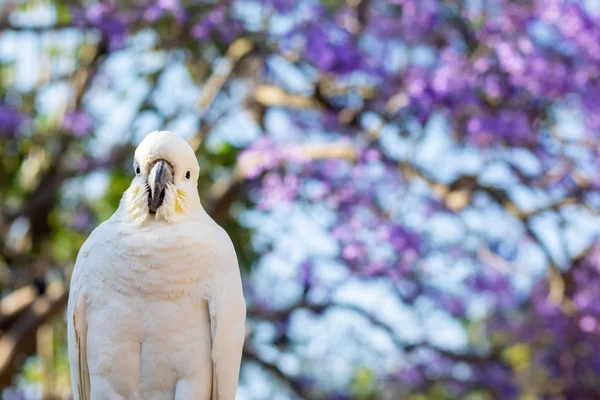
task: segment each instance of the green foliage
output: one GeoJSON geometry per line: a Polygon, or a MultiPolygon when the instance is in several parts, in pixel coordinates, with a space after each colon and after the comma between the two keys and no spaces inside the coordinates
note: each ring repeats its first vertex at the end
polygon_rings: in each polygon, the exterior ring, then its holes
{"type": "Polygon", "coordinates": [[[239,153],[241,149],[233,146],[229,143],[225,141],[220,141],[217,145],[207,149],[206,156],[211,165],[233,166],[237,159],[239,153]]]}
{"type": "Polygon", "coordinates": [[[504,350],[502,356],[505,361],[514,369],[518,371],[523,370],[529,367],[531,360],[531,348],[529,344],[525,343],[518,343],[509,347],[504,350]]]}
{"type": "Polygon", "coordinates": [[[233,242],[235,243],[238,260],[241,269],[247,272],[250,272],[257,257],[257,255],[252,246],[251,239],[251,231],[247,228],[239,224],[236,218],[230,216],[226,221],[221,222],[221,226],[228,232],[233,242]]]}
{"type": "Polygon", "coordinates": [[[323,0],[322,3],[325,8],[330,12],[334,12],[340,9],[346,2],[343,0],[323,0]]]}
{"type": "Polygon", "coordinates": [[[105,194],[99,199],[91,203],[90,206],[97,221],[105,221],[112,215],[117,208],[120,200],[124,192],[130,185],[132,177],[125,174],[121,171],[116,169],[109,172],[109,183],[105,194]]]}
{"type": "Polygon", "coordinates": [[[445,388],[443,384],[440,382],[432,385],[427,392],[418,394],[410,395],[407,398],[407,400],[446,400],[452,397],[445,388]]]}
{"type": "Polygon", "coordinates": [[[34,382],[38,383],[41,382],[44,376],[44,366],[42,360],[36,357],[31,357],[33,358],[28,359],[25,364],[23,368],[23,372],[22,374],[24,379],[30,382],[34,382]]]}
{"type": "Polygon", "coordinates": [[[85,238],[78,234],[66,229],[60,229],[55,232],[52,241],[52,255],[56,262],[63,263],[71,263],[75,258],[85,238]]]}
{"type": "Polygon", "coordinates": [[[65,2],[57,1],[55,4],[56,15],[57,23],[60,24],[65,24],[71,21],[72,18],[71,9],[68,4],[65,4],[65,2]]]}
{"type": "Polygon", "coordinates": [[[363,366],[356,369],[352,378],[351,384],[351,388],[353,396],[357,399],[364,400],[368,399],[373,398],[375,391],[376,379],[374,375],[371,370],[363,366]]]}
{"type": "Polygon", "coordinates": [[[485,391],[471,391],[473,392],[467,394],[464,399],[465,400],[493,400],[493,396],[487,392],[485,391]]]}

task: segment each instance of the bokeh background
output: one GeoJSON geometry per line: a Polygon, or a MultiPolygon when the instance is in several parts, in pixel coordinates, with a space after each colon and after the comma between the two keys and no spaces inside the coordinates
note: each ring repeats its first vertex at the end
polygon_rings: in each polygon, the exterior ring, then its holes
{"type": "Polygon", "coordinates": [[[195,150],[202,170],[198,186],[205,209],[232,235],[240,261],[248,307],[247,333],[238,399],[600,399],[600,2],[593,0],[236,0],[29,1],[3,0],[0,4],[0,379],[3,400],[70,398],[64,312],[70,275],[78,249],[94,227],[111,215],[133,176],[132,151],[148,131],[167,128],[187,138],[195,150]]]}

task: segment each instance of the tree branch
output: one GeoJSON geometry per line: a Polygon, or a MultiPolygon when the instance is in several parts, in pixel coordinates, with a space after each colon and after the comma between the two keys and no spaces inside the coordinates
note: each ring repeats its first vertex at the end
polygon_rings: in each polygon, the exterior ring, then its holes
{"type": "Polygon", "coordinates": [[[33,285],[29,285],[15,290],[0,300],[0,330],[4,330],[36,300],[38,292],[33,285]]]}
{"type": "Polygon", "coordinates": [[[14,373],[18,367],[16,360],[19,354],[24,348],[26,338],[35,333],[36,329],[40,326],[52,316],[63,310],[68,300],[68,292],[67,288],[61,285],[56,286],[50,285],[46,294],[35,299],[27,309],[16,321],[2,336],[0,340],[0,389],[10,385],[14,373]]]}
{"type": "Polygon", "coordinates": [[[272,374],[285,385],[300,399],[311,398],[307,390],[301,381],[282,372],[278,366],[262,359],[253,351],[249,348],[250,346],[244,346],[243,356],[244,360],[257,363],[259,365],[264,369],[272,374]]]}
{"type": "Polygon", "coordinates": [[[201,91],[199,103],[200,107],[204,110],[208,110],[214,99],[237,66],[240,61],[254,49],[254,43],[248,38],[239,38],[230,45],[225,55],[225,59],[220,61],[215,67],[213,73],[209,78],[201,91]]]}
{"type": "Polygon", "coordinates": [[[295,304],[284,309],[276,310],[272,311],[268,310],[249,310],[248,315],[255,318],[264,319],[271,321],[279,321],[289,319],[291,313],[299,309],[305,309],[317,314],[321,314],[330,309],[340,309],[350,311],[366,319],[369,323],[385,332],[397,348],[405,352],[409,352],[418,348],[428,348],[446,357],[456,361],[470,362],[474,363],[492,359],[502,362],[500,358],[500,354],[494,350],[486,354],[460,353],[438,348],[433,346],[429,343],[424,342],[412,343],[406,343],[399,338],[393,328],[386,323],[362,308],[352,304],[335,302],[315,304],[303,300],[295,304]]]}

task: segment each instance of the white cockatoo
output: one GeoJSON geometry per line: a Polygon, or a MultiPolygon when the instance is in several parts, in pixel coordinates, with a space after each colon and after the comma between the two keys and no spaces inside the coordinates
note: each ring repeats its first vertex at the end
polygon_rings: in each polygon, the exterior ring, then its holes
{"type": "Polygon", "coordinates": [[[68,309],[68,346],[74,400],[81,400],[167,400],[235,399],[244,339],[246,310],[236,253],[228,235],[205,211],[201,205],[197,188],[199,166],[193,150],[183,138],[166,131],[156,131],[147,135],[136,149],[133,168],[135,175],[113,216],[94,230],[79,252],[72,277],[68,309]]]}

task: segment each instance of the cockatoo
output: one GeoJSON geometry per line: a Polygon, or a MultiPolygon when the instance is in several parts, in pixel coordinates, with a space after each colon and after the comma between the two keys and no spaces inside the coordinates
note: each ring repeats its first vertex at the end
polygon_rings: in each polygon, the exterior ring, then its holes
{"type": "Polygon", "coordinates": [[[68,307],[68,347],[74,400],[169,400],[235,399],[245,333],[246,309],[237,257],[229,236],[202,208],[197,189],[199,166],[193,150],[183,138],[166,131],[156,131],[147,135],[136,149],[133,167],[135,175],[130,186],[125,192],[114,215],[95,229],[80,249],[73,272],[68,307]]]}

